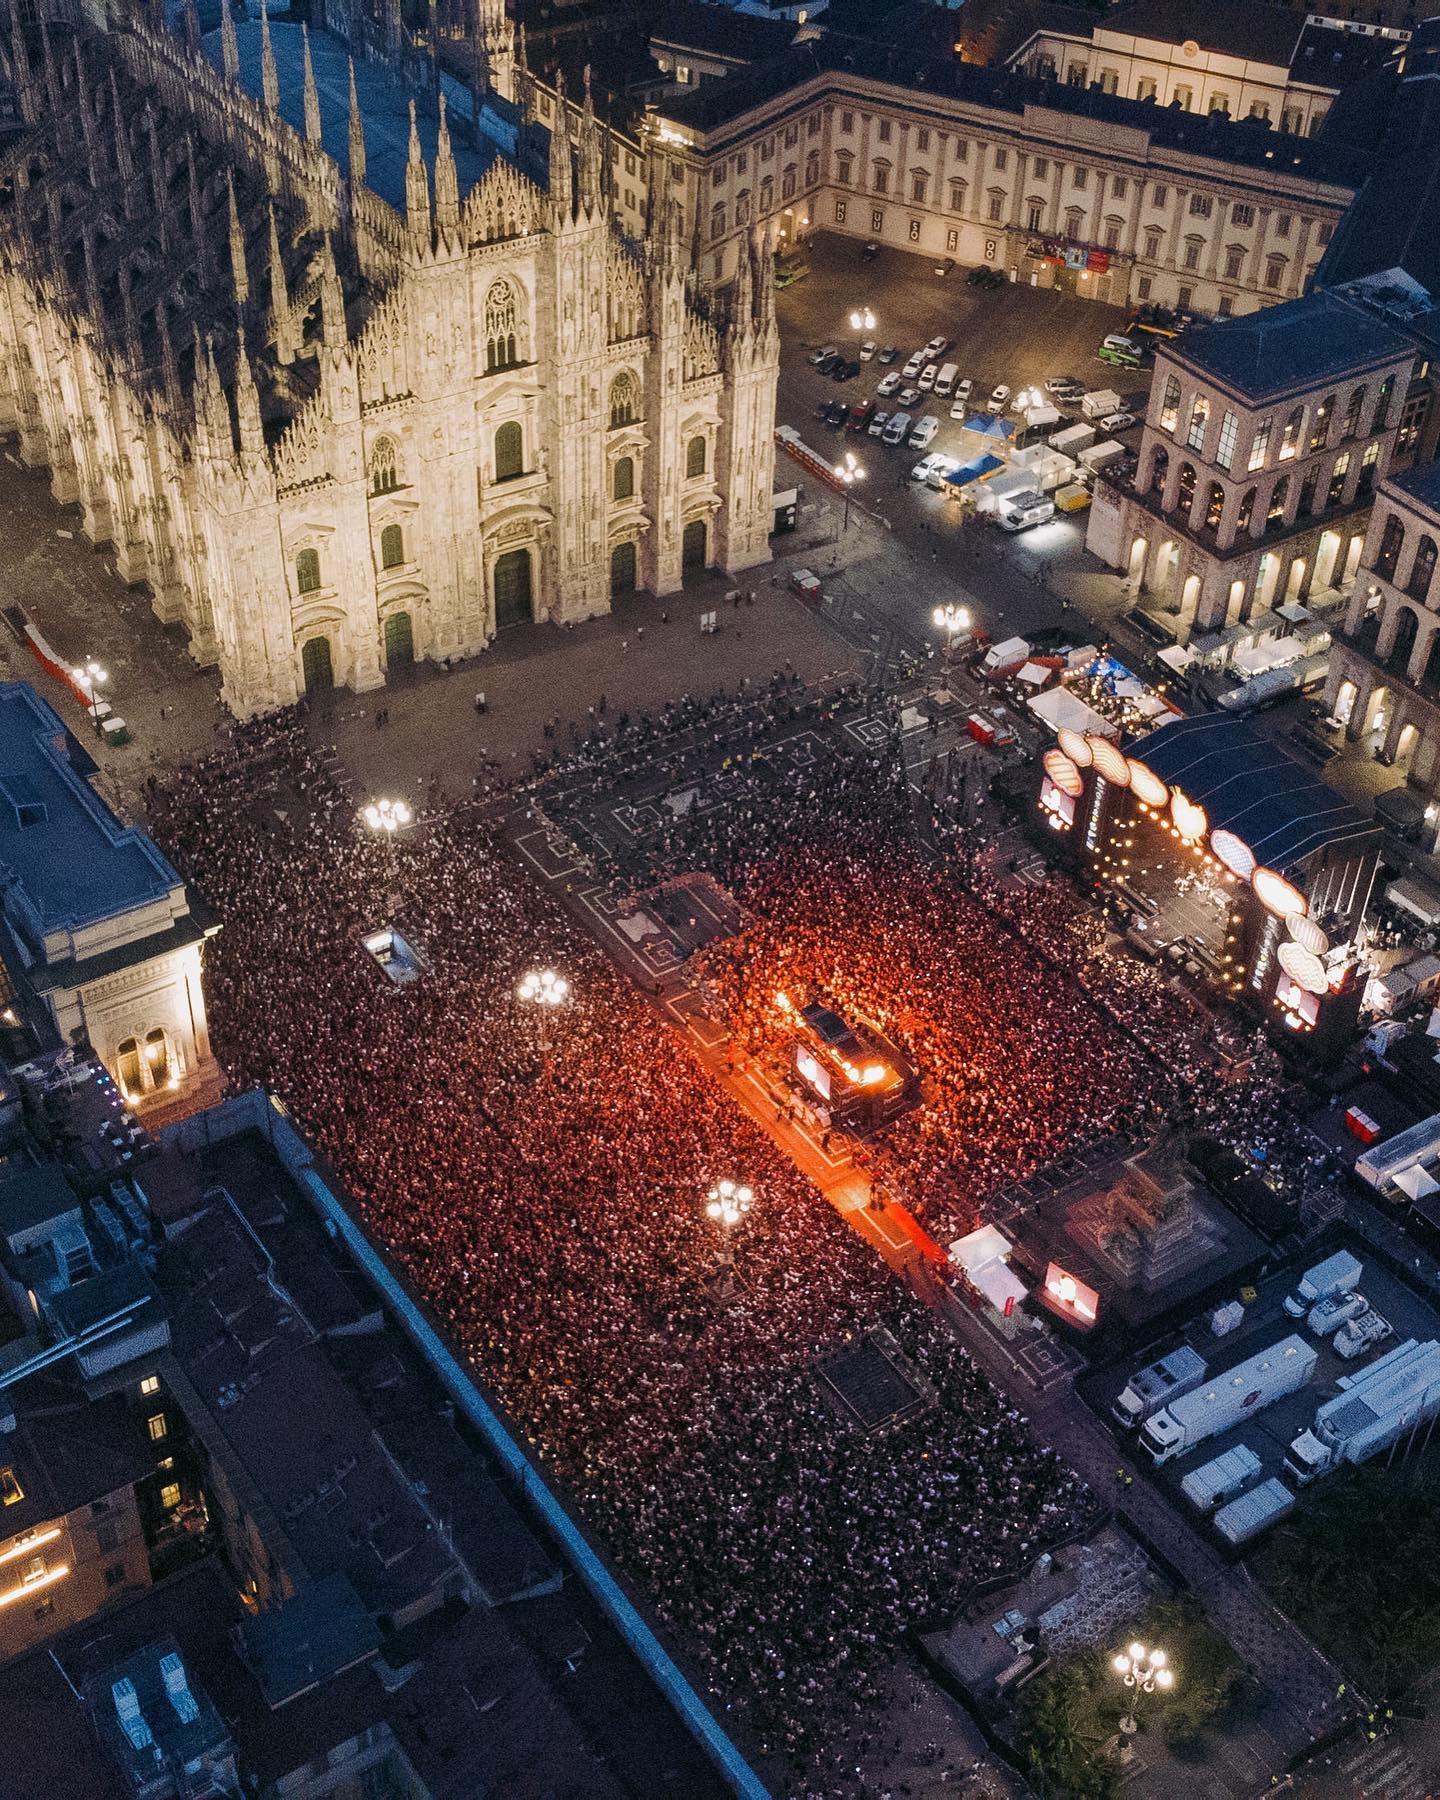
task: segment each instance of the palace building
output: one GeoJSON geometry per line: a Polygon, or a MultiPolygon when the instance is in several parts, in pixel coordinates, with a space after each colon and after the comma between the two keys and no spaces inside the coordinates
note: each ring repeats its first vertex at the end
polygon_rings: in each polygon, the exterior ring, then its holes
{"type": "Polygon", "coordinates": [[[243,717],[333,685],[371,690],[409,661],[467,657],[516,622],[570,623],[603,613],[636,586],[668,594],[694,569],[742,570],[769,559],[778,338],[763,247],[746,236],[723,305],[709,304],[692,279],[689,219],[663,153],[637,174],[636,147],[610,139],[585,93],[579,104],[532,81],[499,0],[480,6],[475,38],[488,79],[467,89],[415,48],[394,7],[373,19],[354,6],[331,7],[326,30],[221,16],[221,29],[203,42],[192,3],[178,35],[139,12],[119,17],[50,0],[7,10],[8,68],[20,119],[0,182],[0,428],[16,433],[24,462],[49,467],[55,499],[80,506],[86,536],[111,546],[122,578],[149,587],[158,617],[184,626],[197,661],[219,666],[225,703],[243,717]]]}

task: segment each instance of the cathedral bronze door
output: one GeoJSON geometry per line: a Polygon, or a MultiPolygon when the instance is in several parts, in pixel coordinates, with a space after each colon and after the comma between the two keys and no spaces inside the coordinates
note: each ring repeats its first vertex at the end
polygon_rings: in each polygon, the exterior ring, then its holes
{"type": "Polygon", "coordinates": [[[413,630],[411,616],[408,612],[402,611],[389,615],[384,622],[384,647],[387,672],[393,672],[409,667],[414,660],[413,630]]]}
{"type": "Polygon", "coordinates": [[[707,524],[702,518],[685,525],[682,537],[682,569],[687,572],[704,570],[707,562],[707,524]]]}
{"type": "Polygon", "coordinates": [[[636,585],[637,571],[636,546],[633,542],[624,542],[614,548],[611,555],[611,599],[634,593],[636,585]]]}
{"type": "Polygon", "coordinates": [[[533,616],[532,597],[532,561],[530,550],[515,550],[497,558],[494,572],[496,630],[531,622],[533,616]]]}
{"type": "Polygon", "coordinates": [[[314,694],[329,692],[334,684],[330,644],[326,636],[317,636],[306,641],[302,650],[302,663],[305,693],[314,694]]]}

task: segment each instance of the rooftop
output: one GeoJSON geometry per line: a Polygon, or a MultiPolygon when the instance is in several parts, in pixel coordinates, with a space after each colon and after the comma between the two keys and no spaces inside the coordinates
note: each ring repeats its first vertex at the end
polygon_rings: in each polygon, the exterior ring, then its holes
{"type": "Polygon", "coordinates": [[[1408,497],[1427,509],[1440,519],[1440,462],[1433,461],[1412,469],[1403,474],[1390,477],[1384,485],[1398,489],[1408,497]]]}
{"type": "Polygon", "coordinates": [[[769,19],[736,12],[733,7],[696,0],[671,0],[648,33],[652,47],[681,48],[708,52],[719,57],[747,63],[776,55],[791,47],[800,33],[809,29],[782,19],[769,19]]]}
{"type": "Polygon", "coordinates": [[[0,683],[0,879],[19,887],[41,932],[71,931],[167,899],[181,886],[181,878],[146,835],[120,821],[78,771],[74,741],[54,709],[25,682],[0,683]]]}
{"type": "Polygon", "coordinates": [[[1227,829],[1246,841],[1260,863],[1285,874],[1293,872],[1318,851],[1349,841],[1379,840],[1379,827],[1331,789],[1311,770],[1293,759],[1248,721],[1217,713],[1174,720],[1145,739],[1141,755],[1161,780],[1178,785],[1189,798],[1205,807],[1211,829],[1227,829]]]}
{"type": "MultiPolygon", "coordinates": [[[[431,92],[411,90],[384,64],[358,59],[354,63],[356,91],[363,123],[366,149],[365,184],[399,211],[404,209],[409,136],[409,101],[415,98],[421,150],[432,177],[438,139],[438,106],[431,92]]],[[[450,74],[441,75],[461,199],[502,153],[517,162],[540,187],[548,186],[548,131],[540,125],[529,128],[521,145],[518,110],[497,95],[487,95],[475,130],[474,103],[470,91],[450,74]]],[[[342,41],[321,30],[311,30],[309,40],[321,117],[323,149],[348,173],[349,73],[350,53],[342,41]]],[[[281,115],[300,132],[304,130],[303,37],[301,25],[274,20],[269,27],[279,82],[281,115]]],[[[243,19],[236,24],[240,83],[254,98],[262,97],[262,34],[258,19],[243,19]]],[[[204,39],[205,52],[217,69],[223,65],[219,29],[204,39]]]]}
{"type": "Polygon", "coordinates": [[[1164,356],[1235,389],[1249,400],[1258,401],[1413,353],[1406,338],[1379,319],[1362,314],[1330,294],[1313,294],[1237,317],[1194,328],[1164,348],[1164,356]]]}
{"type": "Polygon", "coordinates": [[[93,1401],[61,1373],[41,1372],[18,1383],[10,1390],[16,1413],[15,1429],[0,1439],[0,1462],[11,1468],[24,1497],[4,1508],[0,1529],[7,1537],[49,1522],[148,1477],[154,1470],[140,1424],[123,1393],[115,1393],[93,1401]]]}
{"type": "Polygon", "coordinates": [[[1130,0],[1097,20],[1095,29],[1114,34],[1127,34],[1176,45],[1194,41],[1200,49],[1280,67],[1288,65],[1304,26],[1305,14],[1281,6],[1256,4],[1249,0],[1208,0],[1202,8],[1190,0],[1130,0]]]}

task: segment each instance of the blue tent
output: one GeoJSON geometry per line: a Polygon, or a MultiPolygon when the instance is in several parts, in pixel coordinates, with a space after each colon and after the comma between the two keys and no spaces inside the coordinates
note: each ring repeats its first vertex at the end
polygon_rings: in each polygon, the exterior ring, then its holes
{"type": "Polygon", "coordinates": [[[1007,439],[1013,435],[1015,427],[1013,422],[990,413],[982,413],[966,417],[964,424],[964,430],[983,436],[1007,439]]]}
{"type": "Polygon", "coordinates": [[[1004,465],[1003,460],[987,454],[974,461],[966,464],[948,474],[945,478],[947,484],[956,488],[962,488],[977,480],[982,480],[1004,465]]]}

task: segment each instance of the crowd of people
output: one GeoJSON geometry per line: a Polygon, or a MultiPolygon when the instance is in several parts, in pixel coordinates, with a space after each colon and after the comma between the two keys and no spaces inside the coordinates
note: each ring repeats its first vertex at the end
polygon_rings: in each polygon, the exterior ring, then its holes
{"type": "MultiPolygon", "coordinates": [[[[851,1772],[872,1705],[907,1627],[951,1612],[975,1582],[1012,1570],[1095,1515],[1097,1502],[943,1329],[844,1224],[542,889],[476,820],[439,816],[392,848],[367,836],[297,720],[280,718],[238,727],[226,748],[149,795],[153,831],[224,923],[206,953],[213,1042],[233,1082],[273,1089],[341,1173],[367,1226],[389,1249],[605,1544],[707,1671],[715,1692],[808,1794],[857,1791],[851,1772]],[[869,1432],[844,1417],[814,1373],[817,1357],[885,1326],[934,1402],[907,1421],[869,1432]],[[429,970],[411,986],[393,986],[362,945],[363,933],[391,920],[421,947],[429,970]],[[722,1281],[724,1228],[706,1213],[708,1191],[724,1176],[750,1184],[756,1202],[733,1230],[733,1278],[722,1281]],[[524,974],[554,965],[572,983],[569,1003],[541,1016],[518,993],[524,974]]],[[[916,1158],[933,1158],[936,1184],[979,1179],[1007,1149],[1000,1122],[1027,1073],[1064,1087],[1064,1118],[1077,1130],[1087,1109],[1140,1108],[1145,1099],[1080,998],[1068,1016],[1093,1041],[1065,1050],[1061,1024],[1025,1025],[1035,997],[972,940],[979,918],[952,889],[905,878],[901,864],[799,861],[787,874],[756,869],[747,896],[803,910],[823,900],[857,945],[865,912],[888,961],[855,959],[838,942],[822,972],[890,1008],[936,1068],[953,1056],[946,1110],[915,1124],[916,1158]],[[943,931],[970,955],[927,969],[920,949],[943,931]],[[951,1042],[970,1017],[1003,1027],[991,1045],[951,1042]],[[946,1119],[964,1120],[983,1152],[950,1141],[946,1119]],[[1081,1053],[1096,1060],[1088,1078],[1072,1073],[1081,1053]],[[879,992],[885,974],[911,994],[879,992]]],[[[881,796],[892,783],[883,751],[839,779],[881,796]]],[[[774,831],[758,811],[749,822],[782,863],[788,803],[774,831]]],[[[1067,1126],[1036,1124],[1018,1151],[1039,1158],[1067,1126]]],[[[755,954],[785,962],[778,925],[755,954]]],[[[797,927],[795,956],[821,956],[797,927]]]]}

